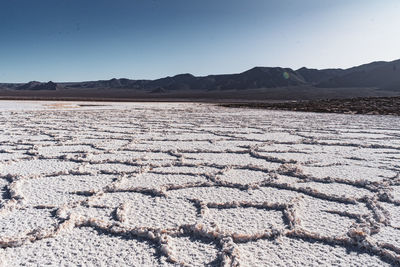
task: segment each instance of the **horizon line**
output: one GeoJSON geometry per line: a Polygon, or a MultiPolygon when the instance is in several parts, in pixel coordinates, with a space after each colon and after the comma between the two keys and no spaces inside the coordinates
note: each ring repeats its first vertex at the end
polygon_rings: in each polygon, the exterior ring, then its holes
{"type": "Polygon", "coordinates": [[[303,68],[309,69],[322,70],[344,70],[365,65],[376,63],[389,63],[394,62],[400,60],[400,59],[388,60],[390,61],[380,60],[372,61],[368,63],[365,63],[358,65],[346,68],[333,68],[335,67],[329,68],[311,68],[304,66],[296,69],[288,67],[276,66],[255,66],[244,70],[240,72],[230,73],[207,74],[203,75],[196,75],[189,72],[184,73],[178,73],[174,75],[169,75],[153,79],[140,78],[136,78],[118,77],[120,78],[113,77],[108,79],[104,79],[77,81],[56,81],[52,79],[45,81],[32,80],[23,82],[0,82],[0,84],[26,84],[31,82],[35,82],[44,83],[52,82],[60,84],[65,83],[83,83],[88,82],[109,81],[115,79],[117,80],[122,79],[126,79],[136,81],[152,81],[165,78],[178,76],[179,75],[190,75],[201,78],[202,77],[212,76],[225,75],[231,75],[240,74],[255,68],[276,68],[289,69],[293,71],[297,71],[303,68]]]}

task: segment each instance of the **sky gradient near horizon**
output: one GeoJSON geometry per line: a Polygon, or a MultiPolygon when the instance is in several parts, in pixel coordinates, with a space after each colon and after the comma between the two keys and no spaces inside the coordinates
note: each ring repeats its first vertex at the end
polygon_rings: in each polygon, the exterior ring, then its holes
{"type": "Polygon", "coordinates": [[[39,0],[2,0],[0,4],[0,82],[57,81],[80,81],[116,78],[151,79],[182,73],[200,75],[242,72],[255,66],[281,66],[296,69],[304,66],[312,68],[345,68],[380,60],[390,61],[400,58],[400,0],[394,0],[248,0],[39,0]]]}

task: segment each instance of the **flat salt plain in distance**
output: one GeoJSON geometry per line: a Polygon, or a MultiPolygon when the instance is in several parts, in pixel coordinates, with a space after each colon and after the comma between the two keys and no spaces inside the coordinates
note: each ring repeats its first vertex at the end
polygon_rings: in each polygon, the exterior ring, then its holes
{"type": "Polygon", "coordinates": [[[0,101],[0,263],[4,266],[77,266],[294,266],[298,265],[327,266],[387,266],[400,264],[400,118],[391,116],[323,114],[229,108],[206,104],[182,103],[99,103],[0,101]]]}

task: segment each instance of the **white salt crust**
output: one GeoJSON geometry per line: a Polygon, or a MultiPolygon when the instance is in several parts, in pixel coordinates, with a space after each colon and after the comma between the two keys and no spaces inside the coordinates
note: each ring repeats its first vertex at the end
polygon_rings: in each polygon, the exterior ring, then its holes
{"type": "Polygon", "coordinates": [[[54,103],[44,102],[0,101],[0,224],[0,266],[297,266],[301,265],[358,266],[387,266],[400,265],[400,118],[389,116],[373,116],[301,113],[274,111],[224,108],[207,104],[171,103],[92,103],[96,106],[80,106],[79,102],[54,103]]]}

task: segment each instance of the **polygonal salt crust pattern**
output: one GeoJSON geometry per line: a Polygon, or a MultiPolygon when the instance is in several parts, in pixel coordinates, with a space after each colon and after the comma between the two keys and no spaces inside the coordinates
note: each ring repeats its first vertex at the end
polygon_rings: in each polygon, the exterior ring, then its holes
{"type": "MultiPolygon", "coordinates": [[[[95,145],[104,150],[110,150],[117,149],[125,145],[129,144],[129,141],[125,140],[121,140],[108,138],[107,139],[108,135],[104,136],[104,140],[108,140],[106,141],[102,141],[95,143],[97,144],[95,145]]],[[[116,137],[114,134],[112,137],[116,137]]],[[[109,137],[111,137],[110,135],[109,137]]]]}
{"type": "Polygon", "coordinates": [[[291,200],[292,199],[303,195],[294,191],[277,188],[266,187],[262,187],[261,189],[255,190],[249,192],[250,196],[249,198],[253,201],[265,201],[273,203],[277,202],[281,203],[285,203],[291,200]]]}
{"type": "Polygon", "coordinates": [[[372,256],[365,253],[361,254],[357,251],[348,250],[346,247],[334,246],[317,242],[303,242],[305,240],[282,237],[275,241],[261,240],[240,244],[238,244],[241,257],[239,262],[244,266],[302,266],[306,265],[311,266],[345,266],[343,265],[360,266],[366,264],[369,266],[391,266],[389,263],[383,262],[376,256],[372,256]]]}
{"type": "Polygon", "coordinates": [[[13,236],[23,237],[27,234],[35,230],[41,229],[45,229],[57,226],[57,220],[51,214],[49,210],[42,209],[38,209],[26,208],[28,209],[14,210],[8,213],[0,214],[0,239],[5,239],[15,237],[13,236]]]}
{"type": "Polygon", "coordinates": [[[55,156],[53,157],[61,156],[67,154],[76,154],[86,152],[97,151],[90,146],[84,145],[62,145],[60,146],[39,146],[37,150],[39,155],[45,155],[50,157],[55,156]]]}
{"type": "Polygon", "coordinates": [[[399,206],[387,203],[382,203],[383,208],[388,212],[391,219],[391,226],[400,229],[400,204],[399,206]]]}
{"type": "Polygon", "coordinates": [[[255,201],[260,200],[259,195],[254,196],[245,191],[239,190],[235,188],[213,187],[200,187],[196,188],[192,188],[177,190],[169,191],[167,196],[180,197],[188,199],[199,199],[205,202],[220,202],[243,201],[255,201]]]}
{"type": "Polygon", "coordinates": [[[185,175],[189,174],[194,175],[199,175],[217,172],[219,170],[216,168],[198,165],[194,165],[196,166],[165,166],[152,168],[151,171],[155,173],[166,174],[181,174],[185,175]]]}
{"type": "Polygon", "coordinates": [[[378,182],[383,180],[383,178],[390,178],[395,176],[396,174],[395,172],[388,170],[358,166],[353,165],[351,166],[345,165],[343,166],[316,167],[312,167],[304,166],[303,169],[305,174],[312,175],[318,178],[332,177],[333,178],[343,178],[347,179],[351,181],[363,180],[372,181],[376,181],[378,182]]]}
{"type": "Polygon", "coordinates": [[[240,134],[234,134],[235,137],[243,138],[248,139],[254,139],[259,140],[262,142],[272,141],[279,140],[283,142],[290,142],[295,143],[301,140],[301,137],[293,135],[289,133],[275,132],[277,133],[271,133],[267,135],[263,133],[257,134],[246,133],[240,134]]]}
{"type": "MultiPolygon", "coordinates": [[[[259,152],[260,155],[264,156],[268,156],[272,157],[279,158],[286,161],[291,161],[301,163],[307,163],[320,162],[321,155],[316,153],[309,155],[311,154],[306,154],[295,152],[287,152],[283,153],[279,152],[259,152]]],[[[324,157],[324,163],[329,162],[329,163],[333,162],[337,162],[337,157],[336,159],[334,158],[330,159],[326,157],[324,157]]]]}
{"type": "Polygon", "coordinates": [[[144,196],[143,196],[136,202],[127,202],[126,222],[129,226],[138,227],[170,228],[185,224],[192,224],[196,222],[197,214],[196,208],[190,203],[180,199],[172,198],[155,198],[144,196]]]}
{"type": "Polygon", "coordinates": [[[97,206],[89,206],[83,205],[85,206],[78,206],[70,209],[69,211],[87,220],[89,220],[95,218],[101,221],[103,221],[109,223],[115,223],[115,221],[119,219],[117,218],[116,217],[116,208],[114,207],[109,207],[101,205],[97,206]]]}
{"type": "Polygon", "coordinates": [[[78,193],[82,191],[99,190],[109,184],[114,180],[114,176],[108,175],[62,175],[64,176],[50,177],[44,177],[28,180],[24,182],[21,187],[21,194],[29,205],[57,205],[61,206],[70,202],[80,200],[84,200],[85,196],[78,193]],[[36,192],[42,192],[39,194],[36,192]]]}
{"type": "Polygon", "coordinates": [[[89,203],[93,206],[103,206],[111,208],[115,208],[122,204],[126,202],[138,202],[141,198],[143,195],[139,193],[129,192],[114,192],[116,193],[112,193],[102,194],[94,198],[91,198],[89,203]]]}
{"type": "Polygon", "coordinates": [[[331,194],[339,197],[342,196],[349,198],[361,198],[365,196],[373,196],[373,192],[370,191],[366,189],[346,184],[338,183],[331,183],[311,182],[300,182],[295,184],[298,187],[307,188],[312,188],[317,190],[320,192],[327,194],[331,194]],[[331,192],[336,192],[334,193],[331,192]]]}
{"type": "Polygon", "coordinates": [[[130,239],[126,239],[120,236],[114,236],[99,232],[94,229],[88,228],[75,228],[74,230],[58,236],[54,238],[40,240],[34,243],[31,243],[19,248],[7,249],[5,262],[6,266],[19,266],[23,265],[32,266],[112,266],[158,266],[160,265],[155,256],[156,252],[151,243],[144,242],[140,240],[130,239]]]}
{"type": "Polygon", "coordinates": [[[235,165],[244,166],[252,165],[259,166],[273,170],[279,168],[279,164],[272,162],[268,162],[263,159],[255,158],[247,154],[241,154],[219,153],[197,153],[190,156],[195,159],[187,159],[183,162],[191,164],[191,163],[196,164],[204,163],[209,164],[215,164],[223,166],[231,166],[235,165]]]}
{"type": "Polygon", "coordinates": [[[98,172],[108,174],[113,173],[111,174],[130,173],[136,173],[139,171],[140,167],[136,165],[136,163],[122,164],[124,163],[97,163],[95,164],[90,164],[85,166],[86,170],[90,172],[92,171],[94,172],[98,172]]]}
{"type": "Polygon", "coordinates": [[[221,142],[215,143],[209,142],[214,139],[212,139],[201,141],[201,138],[200,141],[195,140],[190,142],[185,142],[167,141],[169,140],[161,141],[151,141],[151,142],[144,140],[140,143],[136,143],[131,146],[130,145],[130,149],[137,150],[166,151],[171,151],[180,150],[192,152],[199,151],[212,151],[223,152],[227,149],[244,150],[229,142],[221,142]]]}
{"type": "Polygon", "coordinates": [[[391,227],[382,227],[378,233],[372,236],[373,240],[376,241],[381,244],[387,244],[397,247],[400,245],[400,229],[395,229],[391,227]]]}
{"type": "Polygon", "coordinates": [[[189,183],[200,183],[208,181],[206,178],[198,175],[182,175],[164,174],[144,173],[139,175],[135,176],[128,177],[124,182],[119,188],[141,187],[150,188],[156,188],[160,189],[166,185],[183,185],[189,183]]]}
{"type": "Polygon", "coordinates": [[[381,266],[400,263],[400,246],[398,236],[400,226],[399,167],[400,137],[400,119],[395,117],[320,114],[226,108],[205,104],[169,103],[109,103],[105,106],[81,107],[75,102],[72,109],[42,109],[39,104],[25,103],[10,111],[0,106],[0,139],[0,217],[2,228],[0,238],[0,262],[8,266],[37,265],[182,266],[241,266],[350,265],[381,266]]]}
{"type": "Polygon", "coordinates": [[[56,174],[58,173],[62,174],[65,171],[71,170],[77,167],[79,165],[74,162],[69,162],[54,160],[42,160],[34,159],[32,160],[27,160],[10,163],[3,166],[3,172],[5,175],[18,176],[28,176],[56,174]]]}
{"type": "Polygon", "coordinates": [[[139,160],[146,161],[152,160],[164,162],[170,162],[177,159],[176,158],[165,153],[160,153],[142,152],[120,151],[114,155],[115,151],[114,153],[100,154],[94,154],[90,156],[90,160],[102,162],[107,161],[135,161],[139,160]]]}
{"type": "Polygon", "coordinates": [[[215,243],[207,240],[198,240],[188,237],[180,237],[178,238],[170,238],[169,244],[173,251],[174,251],[173,255],[177,260],[179,262],[188,263],[192,266],[219,266],[217,258],[218,250],[215,243]]]}
{"type": "Polygon", "coordinates": [[[339,211],[346,212],[354,214],[369,214],[370,210],[367,208],[365,203],[354,202],[354,204],[350,203],[343,203],[338,201],[334,201],[316,198],[309,196],[304,196],[302,199],[301,205],[299,208],[300,212],[307,211],[307,209],[313,210],[317,209],[325,211],[339,211]]]}
{"type": "Polygon", "coordinates": [[[129,193],[108,193],[90,202],[91,205],[104,205],[113,208],[117,208],[122,205],[125,204],[124,217],[126,218],[124,222],[131,227],[143,227],[166,228],[176,227],[183,224],[191,224],[195,223],[197,216],[197,211],[195,206],[191,203],[178,198],[153,198],[153,197],[141,194],[129,193]]]}
{"type": "Polygon", "coordinates": [[[204,222],[210,224],[216,224],[222,232],[239,234],[240,235],[250,235],[273,229],[281,229],[285,227],[285,224],[283,219],[283,215],[281,211],[260,209],[248,207],[250,208],[213,209],[209,209],[209,210],[205,217],[204,222]]]}
{"type": "Polygon", "coordinates": [[[244,170],[232,169],[228,171],[227,171],[222,175],[218,176],[218,178],[224,181],[226,181],[234,183],[245,184],[249,184],[258,182],[262,182],[270,177],[267,173],[258,171],[244,170]]]}
{"type": "Polygon", "coordinates": [[[319,233],[323,235],[330,236],[346,236],[348,231],[352,225],[357,221],[354,219],[339,215],[331,212],[338,211],[346,211],[345,204],[341,207],[337,204],[332,204],[326,201],[318,201],[318,204],[314,203],[314,201],[310,202],[305,201],[301,207],[301,227],[307,230],[319,233]]]}

